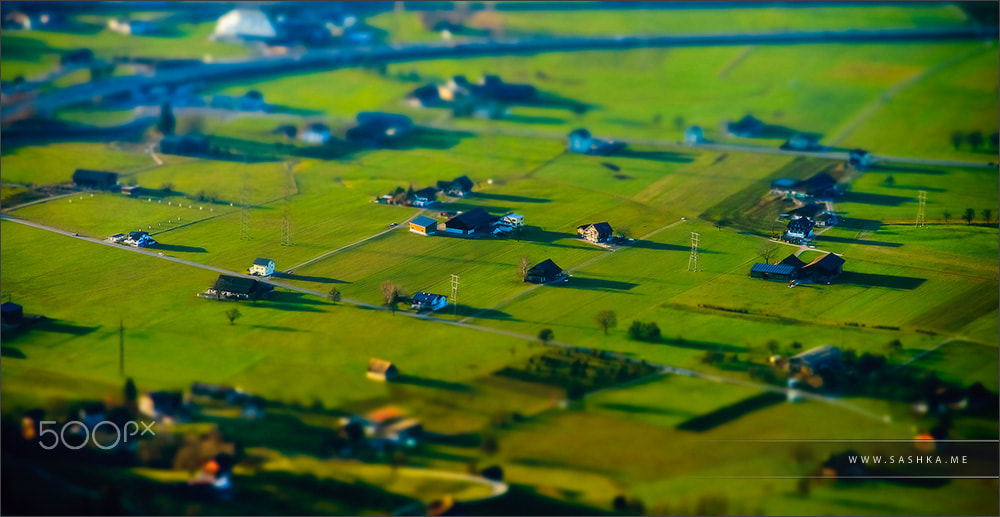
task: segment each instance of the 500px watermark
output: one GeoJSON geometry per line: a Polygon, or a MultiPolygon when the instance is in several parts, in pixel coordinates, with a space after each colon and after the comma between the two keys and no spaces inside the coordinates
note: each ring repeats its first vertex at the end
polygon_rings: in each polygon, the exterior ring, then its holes
{"type": "Polygon", "coordinates": [[[155,436],[153,428],[154,422],[144,422],[128,421],[120,426],[114,422],[108,421],[101,421],[88,428],[82,421],[67,421],[59,430],[47,427],[59,425],[57,421],[40,421],[37,438],[40,446],[44,449],[51,450],[61,446],[74,450],[83,448],[89,442],[99,448],[106,450],[114,448],[120,443],[126,443],[131,438],[148,434],[155,436]],[[115,439],[102,444],[98,441],[98,434],[113,435],[115,439]],[[69,431],[70,440],[67,440],[67,431],[69,431]],[[82,433],[83,439],[79,440],[82,433]]]}

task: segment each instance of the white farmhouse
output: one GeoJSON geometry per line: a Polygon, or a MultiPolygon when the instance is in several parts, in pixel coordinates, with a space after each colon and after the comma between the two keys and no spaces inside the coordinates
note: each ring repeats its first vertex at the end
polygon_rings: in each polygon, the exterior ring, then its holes
{"type": "Polygon", "coordinates": [[[270,276],[274,273],[275,265],[274,260],[263,258],[256,258],[254,261],[252,266],[248,269],[250,275],[259,276],[270,276]]]}

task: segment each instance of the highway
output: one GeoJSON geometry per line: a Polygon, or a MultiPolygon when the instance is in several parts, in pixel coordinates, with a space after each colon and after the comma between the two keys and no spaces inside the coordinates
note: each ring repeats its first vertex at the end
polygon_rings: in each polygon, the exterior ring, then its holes
{"type": "Polygon", "coordinates": [[[213,81],[241,79],[312,70],[324,70],[392,62],[476,56],[530,54],[545,52],[593,50],[620,50],[641,48],[857,42],[882,42],[984,40],[997,38],[998,27],[959,27],[953,28],[841,30],[835,31],[758,32],[754,33],[570,37],[543,37],[462,42],[441,42],[314,50],[294,55],[270,56],[198,64],[160,71],[152,75],[125,76],[79,84],[45,93],[4,107],[0,116],[0,121],[7,122],[31,112],[48,113],[61,108],[140,90],[189,84],[203,85],[213,81]]]}

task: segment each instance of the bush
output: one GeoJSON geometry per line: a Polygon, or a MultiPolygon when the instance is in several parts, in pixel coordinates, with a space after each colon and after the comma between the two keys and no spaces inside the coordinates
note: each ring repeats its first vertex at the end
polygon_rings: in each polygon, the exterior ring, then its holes
{"type": "Polygon", "coordinates": [[[631,339],[642,341],[655,342],[659,341],[661,338],[661,332],[657,324],[653,322],[649,322],[633,321],[629,328],[629,335],[631,339]]]}

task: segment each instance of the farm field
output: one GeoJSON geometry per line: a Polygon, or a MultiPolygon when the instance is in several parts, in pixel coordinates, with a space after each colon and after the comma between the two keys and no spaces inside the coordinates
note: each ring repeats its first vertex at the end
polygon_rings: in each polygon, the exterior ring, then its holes
{"type": "MultiPolygon", "coordinates": [[[[0,262],[4,315],[0,371],[0,429],[4,445],[4,512],[57,513],[72,505],[83,513],[163,514],[426,514],[443,501],[464,515],[995,515],[1000,486],[989,476],[910,478],[921,466],[840,464],[847,455],[940,454],[996,446],[1000,356],[1000,187],[997,146],[997,41],[975,40],[687,47],[462,57],[236,79],[192,86],[198,96],[262,94],[267,110],[159,106],[182,99],[171,92],[129,111],[98,100],[36,116],[106,127],[155,116],[149,128],[116,141],[27,142],[3,148],[0,262]],[[111,416],[156,422],[158,435],[114,456],[91,448],[45,456],[24,431],[38,408],[58,424],[100,401],[111,416]],[[474,81],[487,74],[537,87],[546,107],[467,100],[511,109],[501,119],[461,118],[444,108],[415,108],[404,100],[413,89],[463,75],[474,81]],[[223,274],[245,275],[257,258],[274,260],[274,292],[235,301],[201,296],[223,274]],[[497,237],[484,230],[468,238],[444,231],[445,220],[473,209],[523,216],[523,227],[497,237]],[[378,130],[370,143],[347,139],[359,111],[398,113],[412,118],[414,131],[378,130]],[[795,133],[811,133],[837,153],[860,147],[881,158],[867,168],[842,154],[774,152],[795,133]],[[798,244],[788,211],[814,201],[838,218],[798,244]],[[233,497],[192,495],[199,475],[232,460],[233,497]],[[73,185],[76,168],[116,172],[118,185],[142,187],[137,195],[73,185]],[[607,155],[576,153],[568,133],[578,128],[628,144],[607,155]],[[806,180],[821,173],[832,175],[841,190],[777,195],[774,179],[806,180]],[[160,153],[159,140],[169,134],[205,137],[207,152],[185,156],[160,153]],[[808,263],[832,253],[844,260],[843,270],[812,278],[813,266],[767,269],[790,255],[808,263]],[[724,125],[749,113],[770,126],[761,138],[730,136],[724,125]],[[92,241],[135,230],[147,231],[159,243],[146,250],[92,241]],[[274,129],[329,124],[330,141],[316,145],[274,129]],[[527,282],[527,266],[553,260],[566,276],[541,285],[527,282]],[[445,295],[446,307],[421,313],[410,306],[417,291],[445,295]],[[604,222],[611,227],[601,244],[581,239],[577,229],[604,222]],[[441,224],[432,236],[411,232],[407,223],[421,215],[441,224]],[[701,126],[711,147],[681,143],[691,125],[701,126]],[[414,191],[435,186],[438,204],[422,208],[414,191]],[[175,412],[151,398],[155,390],[179,394],[175,412]],[[459,196],[448,183],[464,175],[473,187],[459,196]],[[917,225],[920,192],[926,192],[925,224],[917,225]]],[[[391,43],[440,40],[419,18],[462,17],[455,41],[498,24],[507,37],[955,27],[989,24],[955,3],[744,7],[727,5],[646,9],[453,10],[401,4],[361,20],[391,43]]],[[[109,10],[74,18],[90,32],[5,31],[4,80],[45,75],[66,49],[91,48],[97,57],[222,58],[304,50],[310,45],[285,41],[208,42],[216,22],[177,17],[168,37],[129,37],[108,30],[109,10]]],[[[154,12],[124,2],[121,15],[155,19],[185,5],[154,12]]],[[[79,70],[44,86],[47,93],[90,79],[79,70]]],[[[995,469],[994,459],[972,456],[971,469],[995,469]]]]}

